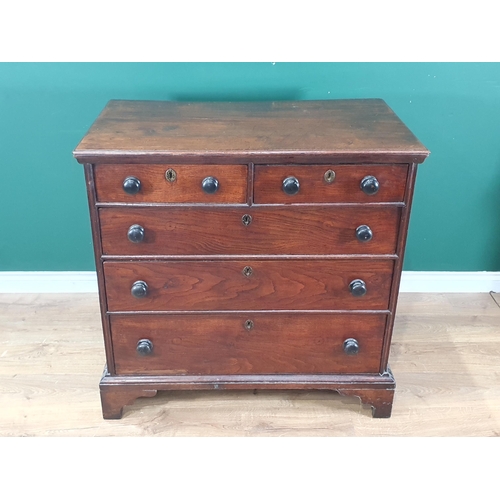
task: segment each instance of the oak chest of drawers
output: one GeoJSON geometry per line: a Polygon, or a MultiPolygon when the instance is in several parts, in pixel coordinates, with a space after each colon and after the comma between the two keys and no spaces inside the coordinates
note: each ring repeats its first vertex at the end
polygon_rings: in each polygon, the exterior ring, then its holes
{"type": "Polygon", "coordinates": [[[373,408],[374,417],[390,417],[395,381],[387,365],[417,165],[430,154],[381,99],[362,100],[232,103],[194,103],[139,101],[110,101],[73,154],[84,165],[91,216],[107,364],[100,386],[104,418],[121,418],[123,408],[139,397],[154,396],[158,390],[189,389],[323,389],[356,396],[373,408]]]}

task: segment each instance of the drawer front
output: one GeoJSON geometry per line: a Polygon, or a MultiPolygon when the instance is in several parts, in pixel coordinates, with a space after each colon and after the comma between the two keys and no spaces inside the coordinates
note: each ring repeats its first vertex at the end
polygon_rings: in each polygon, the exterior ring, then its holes
{"type": "Polygon", "coordinates": [[[117,262],[104,262],[104,270],[109,311],[175,311],[300,310],[339,310],[388,309],[393,264],[391,260],[374,261],[288,260],[248,261],[141,262],[127,263],[117,262]],[[365,295],[356,295],[357,289],[349,285],[362,279],[365,295]]]}
{"type": "Polygon", "coordinates": [[[339,207],[253,207],[211,208],[180,207],[160,208],[99,208],[103,251],[104,255],[125,255],[129,256],[162,255],[322,255],[347,254],[395,254],[400,208],[392,206],[378,207],[343,206],[339,207]],[[356,229],[365,225],[370,228],[373,237],[368,241],[357,240],[356,229]],[[140,242],[132,243],[127,236],[132,226],[135,232],[143,230],[140,242]]]}
{"type": "Polygon", "coordinates": [[[257,166],[255,168],[254,195],[254,202],[258,204],[291,203],[341,203],[402,202],[404,198],[408,165],[386,166],[323,165],[299,166],[257,166]]]}
{"type": "Polygon", "coordinates": [[[260,310],[388,310],[388,305],[393,266],[393,261],[360,260],[344,261],[311,260],[225,261],[186,261],[133,263],[105,262],[104,267],[108,306],[109,311],[163,311],[260,310]]]}
{"type": "Polygon", "coordinates": [[[98,164],[95,168],[95,180],[98,202],[144,203],[247,203],[247,183],[248,167],[243,165],[110,165],[98,164]]]}
{"type": "Polygon", "coordinates": [[[248,374],[261,374],[368,373],[377,373],[379,369],[386,316],[382,314],[324,314],[237,313],[233,314],[159,315],[111,315],[111,325],[116,370],[117,374],[197,374],[201,375],[248,374]],[[345,354],[344,341],[350,338],[355,338],[359,349],[357,354],[345,354]],[[147,341],[140,344],[143,354],[138,353],[137,347],[140,340],[147,341]],[[252,327],[248,330],[248,321],[252,321],[252,327]]]}

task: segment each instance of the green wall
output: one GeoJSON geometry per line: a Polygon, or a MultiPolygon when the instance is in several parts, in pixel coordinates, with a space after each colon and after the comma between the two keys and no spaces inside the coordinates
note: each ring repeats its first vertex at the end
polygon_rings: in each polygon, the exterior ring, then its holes
{"type": "Polygon", "coordinates": [[[109,99],[212,100],[254,100],[360,98],[379,97],[384,99],[432,153],[419,170],[405,264],[405,270],[500,271],[500,64],[464,63],[255,63],[136,63],[132,64],[96,63],[4,64],[0,65],[0,153],[2,190],[1,201],[2,227],[0,241],[0,270],[94,270],[83,169],[72,157],[72,151],[109,99]]]}

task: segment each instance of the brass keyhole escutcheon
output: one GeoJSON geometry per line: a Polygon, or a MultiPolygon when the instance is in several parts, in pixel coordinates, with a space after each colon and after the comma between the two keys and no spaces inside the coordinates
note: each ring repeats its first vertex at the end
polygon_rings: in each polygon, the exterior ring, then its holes
{"type": "Polygon", "coordinates": [[[244,226],[249,226],[252,221],[252,216],[248,214],[246,214],[242,216],[242,222],[244,226]]]}
{"type": "Polygon", "coordinates": [[[177,177],[176,171],[174,169],[170,168],[165,172],[165,178],[168,182],[172,182],[171,183],[175,181],[177,177]]]}
{"type": "Polygon", "coordinates": [[[254,325],[254,322],[251,320],[249,319],[245,321],[244,326],[246,330],[250,330],[253,329],[254,325]]]}
{"type": "Polygon", "coordinates": [[[248,277],[252,275],[253,274],[253,270],[252,267],[248,266],[245,266],[242,272],[244,276],[248,277]]]}
{"type": "Polygon", "coordinates": [[[330,184],[334,182],[335,180],[336,175],[334,171],[332,170],[327,170],[324,175],[324,179],[326,183],[330,184]]]}

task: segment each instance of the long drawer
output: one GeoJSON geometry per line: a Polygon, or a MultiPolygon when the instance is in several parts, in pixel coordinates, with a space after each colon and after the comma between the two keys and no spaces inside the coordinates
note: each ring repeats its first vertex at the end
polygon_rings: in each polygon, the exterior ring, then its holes
{"type": "Polygon", "coordinates": [[[235,310],[388,310],[393,260],[250,260],[242,261],[227,260],[211,261],[127,262],[104,262],[104,268],[108,307],[108,311],[188,311],[235,310]]]}
{"type": "Polygon", "coordinates": [[[103,254],[131,256],[160,255],[271,255],[395,254],[401,208],[392,205],[378,206],[341,206],[234,207],[228,208],[214,206],[210,208],[184,207],[153,208],[149,207],[117,208],[99,208],[103,254]],[[367,241],[360,240],[357,235],[360,229],[368,227],[372,238],[367,241]]]}
{"type": "Polygon", "coordinates": [[[191,374],[198,375],[251,374],[378,373],[379,369],[386,314],[325,314],[235,313],[228,314],[160,315],[111,315],[111,330],[116,370],[116,374],[191,374]]]}

